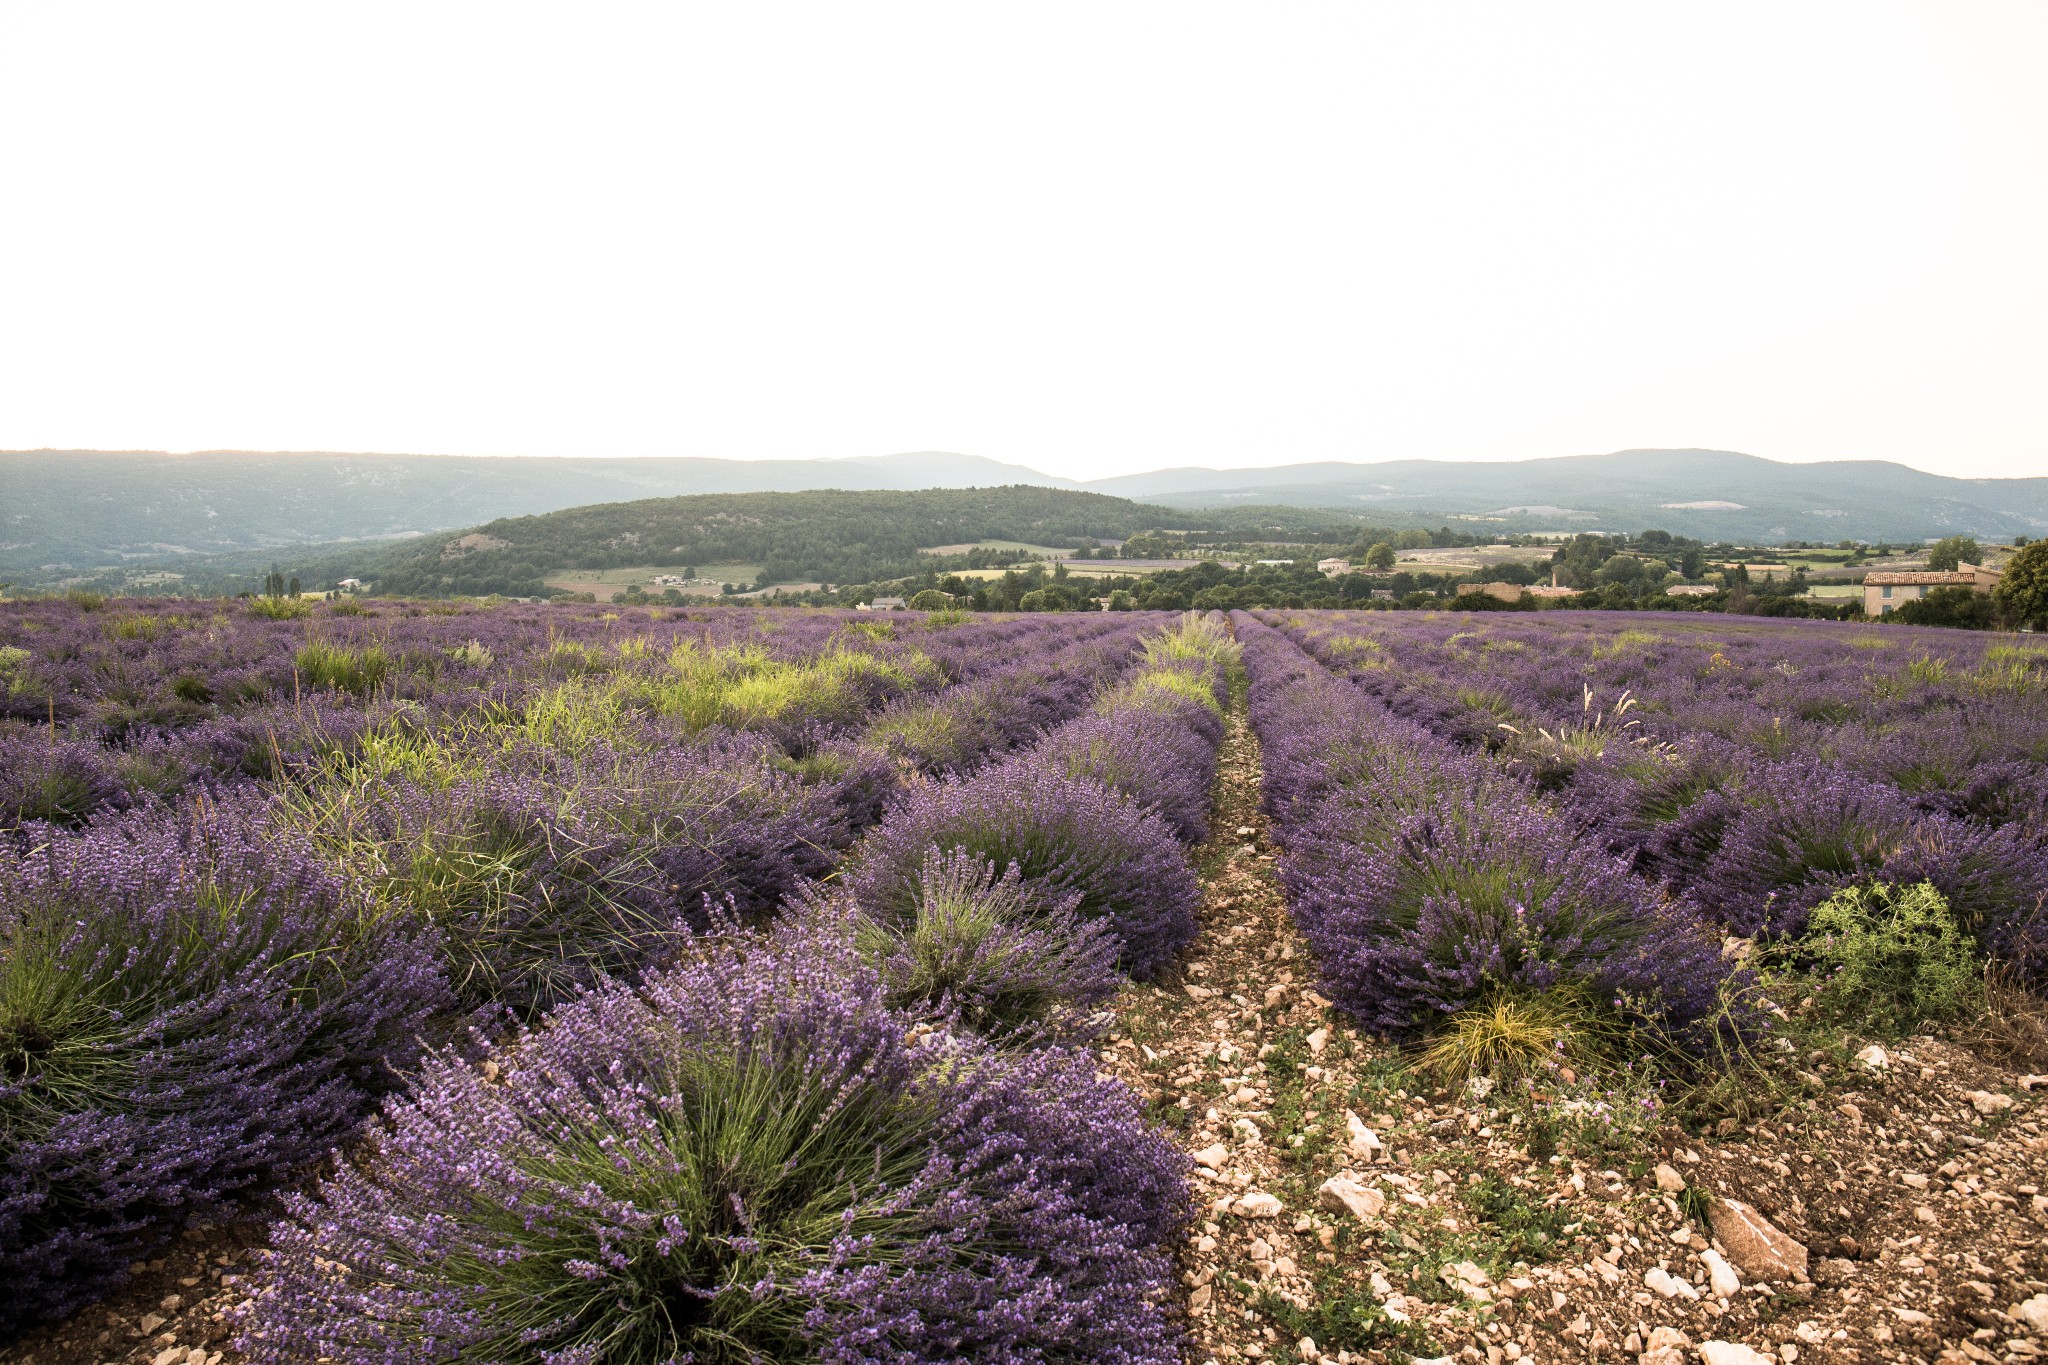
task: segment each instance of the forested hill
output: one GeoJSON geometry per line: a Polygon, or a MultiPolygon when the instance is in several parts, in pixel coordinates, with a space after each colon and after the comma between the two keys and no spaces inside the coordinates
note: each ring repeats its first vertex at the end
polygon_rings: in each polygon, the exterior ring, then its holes
{"type": "Polygon", "coordinates": [[[996,488],[899,491],[815,491],[682,496],[585,507],[490,522],[467,533],[435,536],[367,553],[360,574],[384,594],[540,594],[544,576],[562,569],[724,564],[761,565],[766,582],[859,582],[916,573],[921,547],[989,540],[1013,540],[1051,546],[1077,546],[1091,539],[1122,539],[1148,529],[1212,529],[1254,520],[1292,530],[1349,522],[1356,518],[1272,508],[1210,512],[1175,511],[1100,494],[1020,485],[996,488]]]}

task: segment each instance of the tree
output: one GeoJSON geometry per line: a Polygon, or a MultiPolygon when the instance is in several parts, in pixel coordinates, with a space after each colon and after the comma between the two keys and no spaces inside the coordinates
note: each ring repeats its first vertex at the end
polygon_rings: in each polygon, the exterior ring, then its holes
{"type": "Polygon", "coordinates": [[[2006,564],[2000,581],[1992,595],[2003,615],[2014,625],[2048,626],[2048,540],[2022,546],[2006,564]]]}
{"type": "Polygon", "coordinates": [[[1603,583],[1636,586],[1642,582],[1644,565],[1642,560],[1631,555],[1617,554],[1608,558],[1597,571],[1597,579],[1603,583]]]}
{"type": "Polygon", "coordinates": [[[1372,545],[1365,554],[1364,561],[1367,568],[1379,572],[1385,572],[1393,570],[1397,562],[1397,553],[1391,544],[1379,542],[1372,545]]]}
{"type": "Polygon", "coordinates": [[[1929,552],[1929,569],[1936,572],[1955,572],[1960,563],[1982,564],[1982,553],[1977,541],[1969,536],[1957,535],[1944,538],[1936,543],[1929,552]]]}
{"type": "Polygon", "coordinates": [[[921,611],[936,611],[948,609],[952,604],[951,596],[934,588],[928,588],[919,592],[912,597],[907,605],[911,609],[921,611]]]}
{"type": "Polygon", "coordinates": [[[1889,615],[1889,619],[1903,624],[1985,630],[1994,627],[1997,608],[1990,596],[1968,587],[1953,586],[1933,588],[1923,597],[1902,603],[1889,615]]]}

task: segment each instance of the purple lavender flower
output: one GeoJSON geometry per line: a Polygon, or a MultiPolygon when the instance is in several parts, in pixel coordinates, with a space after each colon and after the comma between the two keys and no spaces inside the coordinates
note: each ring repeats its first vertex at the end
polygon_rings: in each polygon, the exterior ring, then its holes
{"type": "Polygon", "coordinates": [[[813,885],[793,900],[785,932],[835,937],[880,973],[891,1006],[1001,1039],[1077,1038],[1088,1032],[1089,1012],[1113,996],[1122,979],[1116,968],[1119,941],[1104,921],[1077,917],[1078,891],[1047,902],[1013,864],[1001,875],[984,856],[958,848],[948,854],[933,850],[919,870],[916,891],[909,906],[868,912],[845,890],[813,885]]]}
{"type": "Polygon", "coordinates": [[[67,1312],[124,1276],[126,1264],[185,1220],[209,1216],[226,1199],[303,1167],[351,1131],[369,1103],[414,1056],[416,1034],[450,1001],[431,944],[392,923],[365,917],[290,833],[270,826],[257,801],[241,797],[176,817],[156,810],[100,819],[76,836],[39,827],[32,850],[0,857],[0,1237],[0,1270],[9,1282],[0,1327],[67,1312]]]}
{"type": "Polygon", "coordinates": [[[933,859],[964,849],[1003,869],[1015,865],[1031,895],[1045,902],[1075,897],[1074,913],[1106,922],[1119,939],[1122,965],[1135,976],[1149,976],[1164,967],[1194,936],[1200,888],[1173,834],[1161,818],[1092,780],[1072,777],[1055,764],[1031,754],[969,779],[933,782],[912,790],[855,849],[846,882],[856,902],[871,914],[905,918],[914,905],[924,868],[933,859]]]}
{"type": "Polygon", "coordinates": [[[801,936],[782,946],[741,938],[632,989],[613,984],[561,1010],[482,1069],[445,1055],[430,1063],[412,1098],[393,1103],[377,1149],[291,1203],[261,1289],[245,1310],[239,1345],[257,1363],[329,1358],[341,1365],[466,1358],[520,1361],[820,1359],[847,1362],[1090,1360],[1124,1365],[1177,1360],[1178,1336],[1163,1302],[1173,1268],[1163,1248],[1188,1216],[1183,1156],[1142,1121],[1127,1091],[1097,1078],[1088,1055],[1054,1048],[1005,1055],[969,1037],[919,1029],[884,1003],[882,981],[801,936]]]}

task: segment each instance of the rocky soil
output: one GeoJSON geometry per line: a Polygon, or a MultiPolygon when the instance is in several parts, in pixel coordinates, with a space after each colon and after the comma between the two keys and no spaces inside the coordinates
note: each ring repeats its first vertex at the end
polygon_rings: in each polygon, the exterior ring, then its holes
{"type": "Polygon", "coordinates": [[[1859,1361],[2033,1361],[2048,1330],[2048,1137],[2039,1078],[1935,1037],[1780,1059],[1805,1090],[1758,1122],[1721,1121],[1700,1137],[1665,1119],[1654,1083],[1577,1077],[1562,1067],[1549,1088],[1511,1104],[1482,1083],[1447,1093],[1416,1074],[1393,1047],[1352,1031],[1314,990],[1315,969],[1285,913],[1257,797],[1258,751],[1239,714],[1223,754],[1214,840],[1202,852],[1208,890],[1203,931],[1178,981],[1128,990],[1102,1058],[1178,1130],[1196,1165],[1201,1206],[1182,1259],[1194,1365],[1260,1358],[1327,1362],[1633,1360],[1652,1365],[1859,1361]]]}

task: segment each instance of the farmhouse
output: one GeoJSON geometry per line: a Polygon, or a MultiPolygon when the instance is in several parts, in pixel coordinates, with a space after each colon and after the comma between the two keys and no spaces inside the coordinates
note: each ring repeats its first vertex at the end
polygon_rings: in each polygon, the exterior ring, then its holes
{"type": "Polygon", "coordinates": [[[906,598],[890,596],[875,597],[871,602],[857,604],[856,609],[862,611],[906,610],[906,598]]]}
{"type": "Polygon", "coordinates": [[[1332,557],[1320,560],[1317,565],[1318,571],[1327,576],[1338,576],[1353,572],[1353,567],[1349,559],[1332,557]]]}
{"type": "Polygon", "coordinates": [[[1458,595],[1463,595],[1479,593],[1509,603],[1518,602],[1522,594],[1527,590],[1524,586],[1502,582],[1476,583],[1460,583],[1457,588],[1458,595]]]}
{"type": "Polygon", "coordinates": [[[1963,563],[1953,572],[1921,571],[1879,571],[1866,574],[1863,586],[1864,614],[1874,616],[1886,614],[1902,603],[1923,597],[1932,589],[1942,587],[1966,587],[1978,592],[1989,593],[2001,578],[2000,572],[1985,566],[1963,563]]]}
{"type": "Polygon", "coordinates": [[[1710,585],[1698,584],[1677,584],[1665,588],[1666,595],[1677,597],[1701,597],[1713,595],[1718,589],[1710,585]]]}

